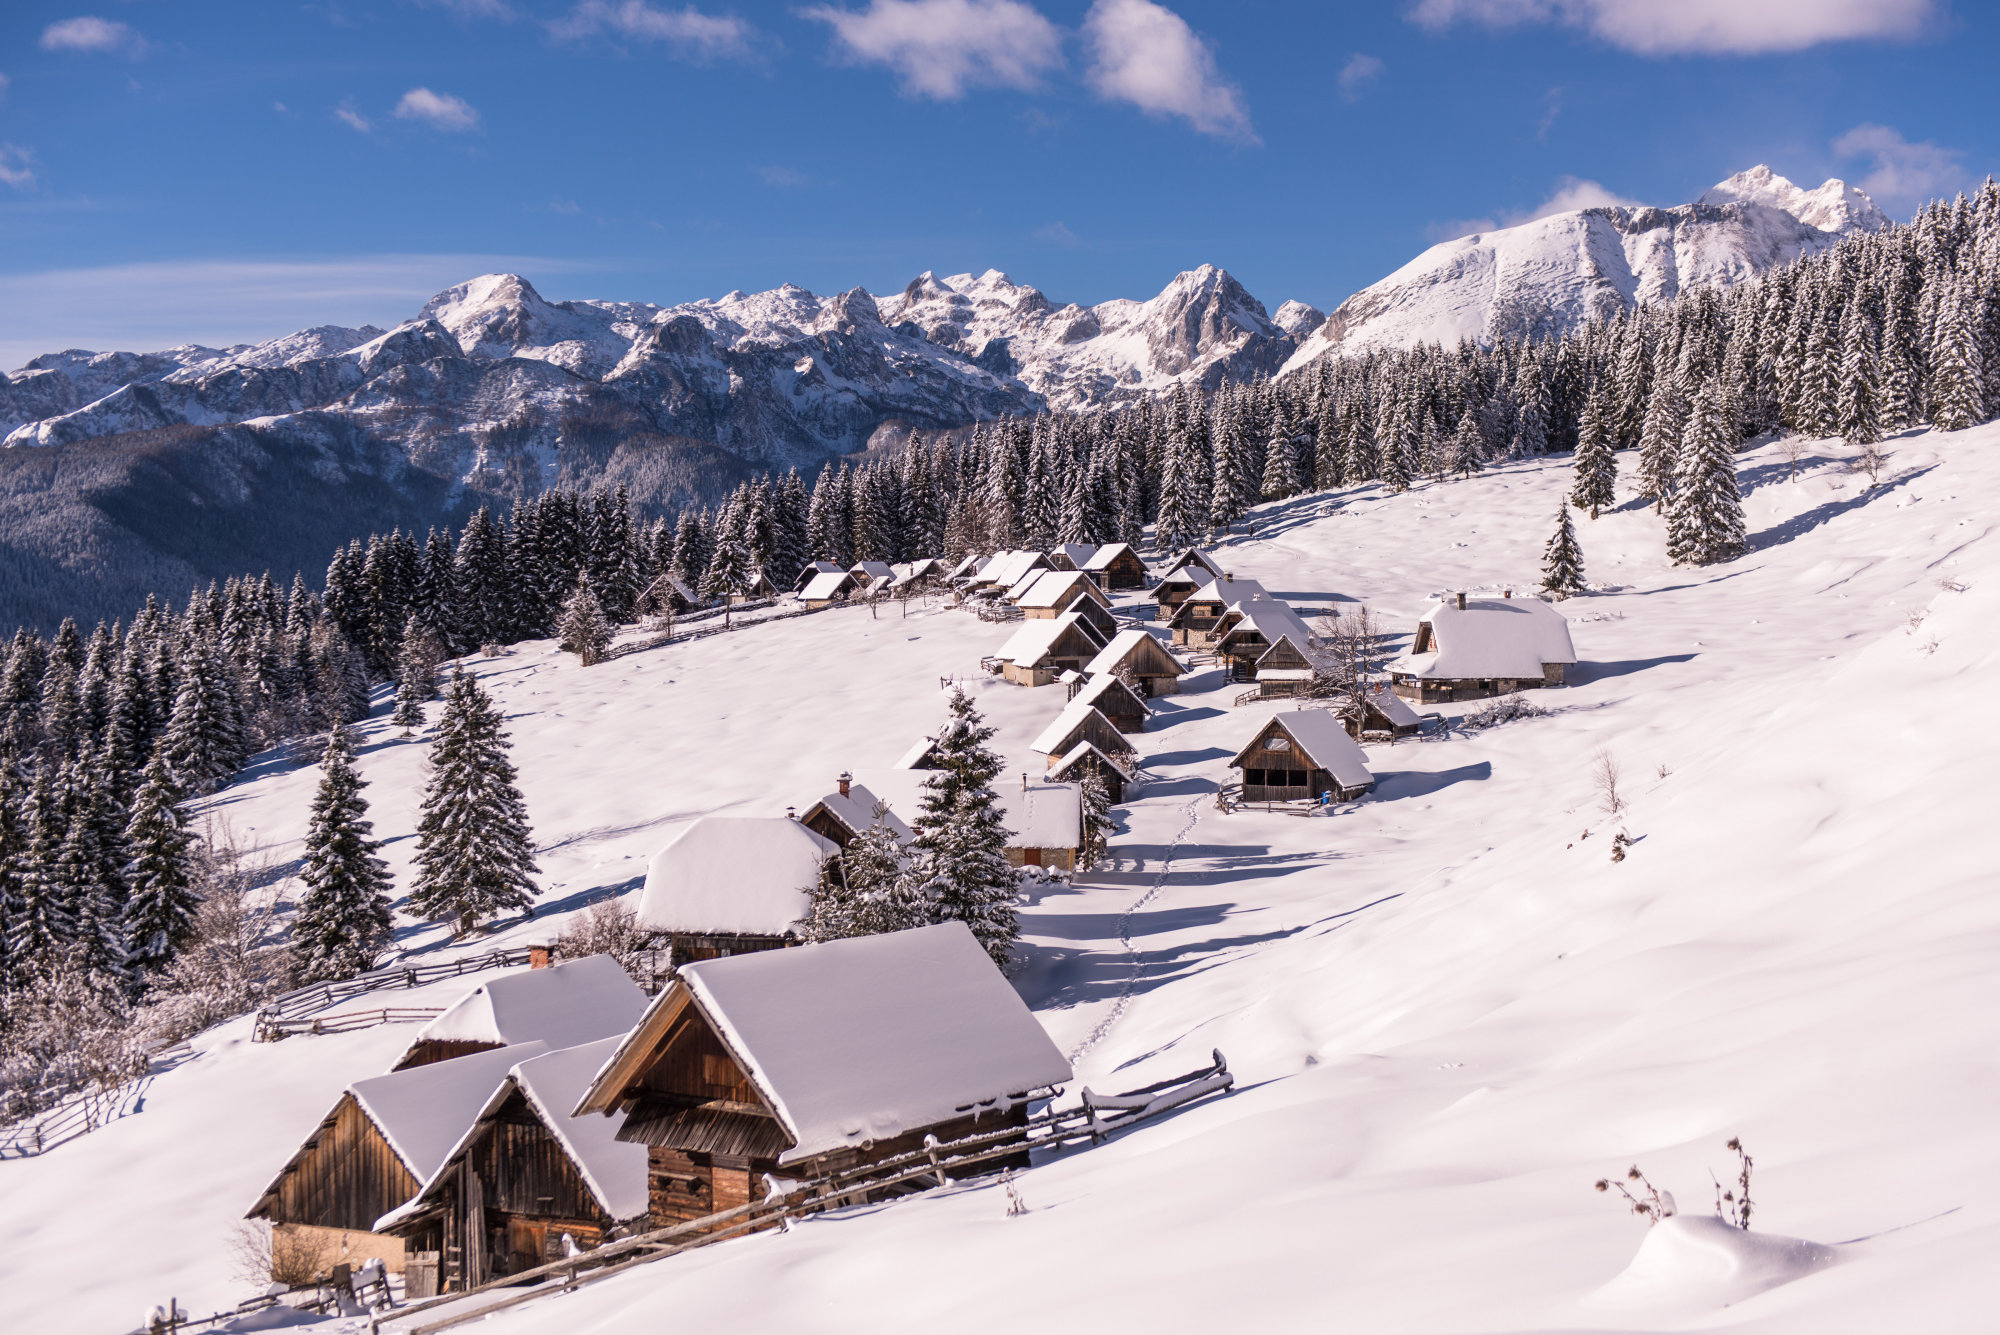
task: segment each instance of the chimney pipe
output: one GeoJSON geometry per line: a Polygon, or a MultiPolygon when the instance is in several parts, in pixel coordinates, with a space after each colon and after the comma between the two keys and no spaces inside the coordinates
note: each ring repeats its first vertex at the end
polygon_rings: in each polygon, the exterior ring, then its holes
{"type": "Polygon", "coordinates": [[[534,945],[529,947],[529,969],[545,969],[551,967],[550,950],[547,945],[534,945]]]}
{"type": "Polygon", "coordinates": [[[1456,605],[1459,610],[1465,610],[1467,603],[1466,595],[1464,591],[1459,591],[1456,595],[1456,605]]]}
{"type": "Polygon", "coordinates": [[[1224,577],[1225,582],[1233,582],[1234,578],[1233,572],[1225,572],[1224,577]]]}
{"type": "Polygon", "coordinates": [[[1503,590],[1503,599],[1511,600],[1511,588],[1503,590]]]}
{"type": "Polygon", "coordinates": [[[1022,791],[1025,793],[1028,789],[1028,776],[1026,772],[1022,772],[1021,776],[1022,784],[1022,791]]]}
{"type": "Polygon", "coordinates": [[[842,771],[837,780],[839,794],[844,797],[849,796],[852,778],[851,773],[842,771]]]}
{"type": "Polygon", "coordinates": [[[793,820],[797,819],[796,809],[795,806],[788,806],[786,812],[787,818],[793,820]]]}

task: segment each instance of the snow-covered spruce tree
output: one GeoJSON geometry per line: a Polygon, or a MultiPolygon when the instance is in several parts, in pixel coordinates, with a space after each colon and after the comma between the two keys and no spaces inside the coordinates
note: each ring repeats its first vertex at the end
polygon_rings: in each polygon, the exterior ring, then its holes
{"type": "Polygon", "coordinates": [[[831,862],[813,898],[811,916],[805,924],[809,940],[820,941],[898,931],[927,924],[932,920],[923,893],[921,876],[909,853],[885,818],[888,805],[878,803],[872,825],[849,843],[837,862],[831,862]]]}
{"type": "Polygon", "coordinates": [[[1858,285],[1849,301],[1842,324],[1843,345],[1838,387],[1839,429],[1848,443],[1858,446],[1872,445],[1882,440],[1880,380],[1876,329],[1872,312],[1863,299],[1863,291],[1858,285]]]}
{"type": "Polygon", "coordinates": [[[1600,395],[1594,393],[1587,402],[1579,426],[1579,435],[1574,461],[1575,475],[1568,503],[1588,512],[1594,521],[1601,511],[1615,504],[1616,455],[1604,418],[1603,401],[1600,395]]]}
{"type": "Polygon", "coordinates": [[[1107,789],[1097,768],[1091,765],[1086,771],[1081,787],[1082,807],[1082,823],[1079,868],[1087,871],[1094,868],[1107,852],[1109,838],[1115,830],[1115,824],[1110,814],[1111,804],[1107,789]]]}
{"type": "Polygon", "coordinates": [[[163,741],[170,763],[192,792],[209,792],[220,786],[244,760],[245,749],[234,682],[208,642],[198,636],[190,638],[181,660],[181,683],[163,741]]]}
{"type": "Polygon", "coordinates": [[[1006,858],[1007,835],[992,782],[1002,770],[1001,758],[987,746],[996,730],[986,725],[973,702],[962,689],[954,689],[949,703],[950,716],[935,748],[938,767],[927,780],[914,829],[924,892],[932,921],[963,920],[996,963],[1004,964],[1019,931],[1015,905],[1019,895],[1018,876],[1006,858]]]}
{"type": "Polygon", "coordinates": [[[183,792],[163,756],[156,753],[145,769],[132,805],[124,836],[129,858],[124,873],[128,888],[126,930],[132,966],[144,975],[163,969],[188,941],[199,900],[193,885],[192,842],[179,803],[183,792]]]}
{"type": "Polygon", "coordinates": [[[398,686],[395,708],[390,721],[407,735],[424,724],[424,704],[438,695],[437,672],[441,647],[413,613],[406,623],[398,659],[398,686]]]}
{"type": "Polygon", "coordinates": [[[366,785],[354,767],[354,752],[344,727],[332,730],[321,763],[322,776],[311,810],[300,876],[306,888],[299,898],[290,941],[290,964],[297,984],[344,979],[367,970],[391,934],[390,873],[379,855],[362,790],[366,785]]]}
{"type": "Polygon", "coordinates": [[[1450,471],[1461,477],[1468,477],[1480,472],[1483,466],[1484,443],[1480,431],[1474,406],[1468,404],[1461,415],[1450,444],[1448,461],[1450,471]]]}
{"type": "Polygon", "coordinates": [[[435,920],[455,919],[462,936],[484,917],[532,905],[535,889],[531,877],[537,873],[524,802],[517,787],[500,714],[475,680],[461,671],[451,681],[429,756],[429,774],[418,827],[417,876],[409,897],[412,911],[435,920]]]}
{"type": "Polygon", "coordinates": [[[1303,488],[1297,465],[1297,454],[1293,440],[1293,430],[1289,421],[1281,417],[1274,426],[1273,433],[1266,447],[1265,462],[1261,484],[1261,498],[1265,500],[1282,500],[1297,494],[1303,488]]]}
{"type": "Polygon", "coordinates": [[[1705,385],[1696,397],[1689,414],[1674,481],[1674,494],[1667,513],[1668,555],[1678,564],[1706,565],[1733,559],[1745,550],[1745,520],[1737,484],[1733,448],[1715,387],[1705,385]]]}
{"type": "Polygon", "coordinates": [[[1559,601],[1583,592],[1584,586],[1583,562],[1568,504],[1559,505],[1557,528],[1545,546],[1542,587],[1559,601]]]}
{"type": "Polygon", "coordinates": [[[713,553],[702,579],[700,590],[703,597],[723,601],[747,588],[752,574],[749,549],[743,531],[743,516],[741,510],[732,506],[719,522],[713,553]]]}
{"type": "Polygon", "coordinates": [[[560,625],[561,649],[577,655],[582,666],[590,666],[602,660],[612,641],[612,628],[604,616],[586,575],[581,575],[564,606],[560,625]]]}
{"type": "Polygon", "coordinates": [[[99,987],[124,991],[132,982],[126,931],[127,888],[122,873],[126,858],[123,845],[124,817],[112,801],[105,778],[89,750],[71,768],[66,781],[67,794],[66,827],[51,876],[68,903],[72,927],[66,960],[99,987]]]}
{"type": "Polygon", "coordinates": [[[1652,501],[1656,513],[1662,512],[1672,495],[1673,481],[1686,412],[1678,378],[1671,369],[1663,369],[1655,378],[1642,428],[1638,450],[1638,478],[1641,494],[1652,501]]]}
{"type": "Polygon", "coordinates": [[[1953,282],[1944,298],[1931,340],[1931,422],[1941,431],[1960,431],[1978,423],[1985,416],[1980,349],[1970,316],[1971,299],[1962,282],[1953,282]]]}

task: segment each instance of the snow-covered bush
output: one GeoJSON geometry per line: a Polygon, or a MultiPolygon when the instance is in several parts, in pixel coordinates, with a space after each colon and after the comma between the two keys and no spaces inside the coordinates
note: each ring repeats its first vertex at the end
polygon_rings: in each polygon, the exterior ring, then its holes
{"type": "Polygon", "coordinates": [[[146,1071],[147,1060],[131,1024],[132,1010],[118,989],[85,968],[66,965],[0,995],[0,1120],[15,1121],[34,1115],[83,1090],[113,1087],[146,1071]]]}
{"type": "Polygon", "coordinates": [[[135,1019],[135,1029],[148,1050],[169,1045],[222,1021],[247,1012],[292,983],[287,952],[274,937],[275,912],[259,900],[254,888],[266,879],[267,866],[247,862],[227,836],[211,832],[197,859],[195,881],[200,898],[188,943],[163,972],[156,976],[135,1019]]]}
{"type": "Polygon", "coordinates": [[[1548,711],[1532,703],[1518,692],[1502,697],[1496,698],[1467,713],[1460,726],[1468,731],[1493,727],[1516,720],[1544,716],[1548,711]]]}
{"type": "Polygon", "coordinates": [[[614,896],[607,895],[592,902],[569,919],[563,930],[550,944],[551,958],[559,962],[602,954],[609,956],[637,981],[644,982],[644,969],[639,959],[642,934],[637,926],[635,912],[614,896]]]}

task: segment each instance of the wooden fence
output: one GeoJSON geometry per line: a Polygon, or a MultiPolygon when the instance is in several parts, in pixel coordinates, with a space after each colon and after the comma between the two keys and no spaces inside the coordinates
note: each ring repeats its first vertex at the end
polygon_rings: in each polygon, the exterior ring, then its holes
{"type": "Polygon", "coordinates": [[[443,1013],[442,1007],[384,1007],[373,1010],[346,1012],[334,1015],[288,1018],[275,1018],[260,1021],[258,1041],[275,1041],[297,1034],[321,1035],[345,1032],[388,1023],[416,1023],[428,1021],[443,1013]]]}
{"type": "Polygon", "coordinates": [[[375,970],[342,981],[316,984],[284,994],[265,1004],[257,1013],[253,1037],[255,1041],[275,1041],[302,1030],[287,1025],[293,1020],[324,1010],[341,1001],[385,989],[412,989],[433,982],[495,968],[520,966],[529,963],[529,946],[497,949],[484,955],[428,964],[403,964],[375,970]]]}
{"type": "Polygon", "coordinates": [[[137,1111],[150,1076],[143,1076],[136,1080],[113,1088],[88,1091],[28,1121],[0,1129],[0,1160],[33,1157],[137,1111]]]}

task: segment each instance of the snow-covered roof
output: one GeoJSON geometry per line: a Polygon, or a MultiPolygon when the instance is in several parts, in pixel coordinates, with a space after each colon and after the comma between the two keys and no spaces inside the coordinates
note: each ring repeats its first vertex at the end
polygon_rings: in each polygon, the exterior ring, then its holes
{"type": "Polygon", "coordinates": [[[1062,778],[1077,770],[1085,760],[1094,757],[1097,761],[1113,770],[1127,783],[1133,783],[1137,768],[1128,762],[1109,755],[1090,742],[1082,741],[1060,758],[1048,772],[1049,778],[1062,778]]]}
{"type": "Polygon", "coordinates": [[[1036,572],[1028,588],[1015,601],[1021,608],[1040,608],[1065,606],[1076,597],[1086,597],[1102,603],[1103,599],[1089,575],[1079,570],[1036,572]]]}
{"type": "Polygon", "coordinates": [[[1258,682],[1301,682],[1313,680],[1313,670],[1309,668],[1258,668],[1255,677],[1258,682]]]}
{"type": "Polygon", "coordinates": [[[1011,585],[1006,587],[1002,595],[1005,601],[1016,603],[1023,597],[1046,575],[1054,572],[1037,569],[1030,569],[1011,585]]]}
{"type": "Polygon", "coordinates": [[[890,564],[882,561],[857,561],[849,570],[850,574],[871,586],[893,577],[893,571],[890,564]]]}
{"type": "MultiPolygon", "coordinates": [[[[1363,751],[1348,733],[1340,719],[1326,709],[1306,709],[1276,714],[1273,721],[1282,727],[1313,767],[1327,771],[1343,789],[1371,787],[1374,781],[1363,751]]],[[[1260,758],[1252,753],[1253,742],[1231,762],[1236,766],[1256,765],[1260,758]]]]}
{"type": "Polygon", "coordinates": [[[1061,543],[1054,548],[1050,555],[1059,555],[1070,562],[1075,569],[1082,570],[1097,553],[1099,549],[1096,545],[1087,543],[1061,543]]]}
{"type": "Polygon", "coordinates": [[[1030,750],[1043,755],[1059,754],[1067,751],[1077,731],[1094,714],[1103,720],[1103,729],[1115,735],[1115,725],[1097,709],[1094,699],[1080,698],[1069,701],[1056,717],[1030,744],[1030,750]]]}
{"type": "Polygon", "coordinates": [[[427,1181],[442,1163],[514,1065],[550,1050],[547,1043],[536,1041],[479,1052],[355,1082],[348,1091],[418,1182],[427,1181]]]}
{"type": "Polygon", "coordinates": [[[1130,545],[1124,542],[1114,542],[1097,548],[1088,561],[1080,563],[1080,568],[1092,572],[1107,570],[1121,555],[1132,552],[1130,545]]]}
{"type": "Polygon", "coordinates": [[[1545,664],[1574,664],[1577,660],[1567,620],[1551,605],[1535,597],[1469,600],[1463,609],[1453,600],[1433,603],[1419,619],[1430,624],[1435,647],[1423,654],[1409,654],[1392,665],[1392,670],[1425,678],[1451,679],[1540,679],[1545,664]]]}
{"type": "Polygon", "coordinates": [[[952,1120],[969,1108],[1071,1080],[1071,1067],[963,923],[950,922],[907,931],[695,962],[680,967],[680,980],[741,1061],[795,1143],[781,1158],[785,1163],[952,1120]]]}
{"type": "Polygon", "coordinates": [[[1151,596],[1157,600],[1162,599],[1170,592],[1180,589],[1192,590],[1209,581],[1213,577],[1199,567],[1184,567],[1159,577],[1151,596]]]}
{"type": "MultiPolygon", "coordinates": [[[[812,806],[823,807],[851,832],[858,835],[877,823],[875,812],[877,805],[884,802],[891,803],[891,810],[884,813],[881,820],[900,840],[906,842],[913,837],[905,816],[914,816],[914,811],[899,813],[893,809],[894,797],[887,795],[879,795],[862,782],[850,781],[849,792],[844,795],[836,788],[821,796],[812,806]]],[[[808,807],[805,814],[809,815],[812,808],[808,807]]]]}
{"type": "Polygon", "coordinates": [[[937,575],[941,568],[941,562],[936,558],[924,558],[916,561],[896,563],[891,567],[892,573],[891,588],[901,588],[915,581],[937,575]]]}
{"type": "Polygon", "coordinates": [[[565,1048],[627,1031],[644,1010],[649,999],[620,965],[608,955],[596,955],[541,969],[529,969],[490,979],[477,985],[416,1033],[415,1041],[466,1041],[508,1045],[539,1040],[554,1048],[565,1048]]]}
{"type": "Polygon", "coordinates": [[[1143,628],[1128,628],[1117,633],[1099,654],[1094,657],[1084,670],[1090,674],[1110,673],[1127,660],[1140,645],[1142,641],[1151,640],[1159,647],[1161,653],[1178,668],[1179,664],[1158,638],[1143,628]]]}
{"type": "Polygon", "coordinates": [[[835,570],[822,572],[814,576],[805,586],[800,595],[805,600],[831,599],[838,596],[855,585],[854,577],[847,571],[835,570]]]}
{"type": "Polygon", "coordinates": [[[1009,847],[1030,848],[1077,848],[1081,837],[1081,786],[1076,782],[1042,780],[1008,783],[1004,776],[994,782],[1003,821],[1009,832],[1009,847]]]}
{"type": "Polygon", "coordinates": [[[1272,597],[1258,581],[1244,578],[1228,579],[1217,575],[1198,588],[1189,598],[1188,602],[1222,602],[1225,606],[1254,599],[1268,599],[1272,597]]]}
{"type": "Polygon", "coordinates": [[[1241,613],[1242,621],[1239,625],[1247,623],[1271,645],[1282,638],[1289,638],[1301,653],[1316,645],[1316,638],[1308,626],[1288,604],[1264,595],[1244,600],[1232,606],[1229,610],[1241,613]]]}
{"type": "Polygon", "coordinates": [[[598,1116],[573,1117],[572,1112],[597,1073],[612,1056],[625,1036],[621,1034],[524,1058],[513,1065],[410,1200],[376,1221],[374,1231],[382,1231],[421,1211],[474,1139],[480,1121],[497,1115],[517,1088],[563,1148],[601,1208],[614,1220],[627,1220],[646,1213],[648,1206],[648,1154],[645,1145],[617,1141],[617,1123],[598,1116]]]}
{"type": "Polygon", "coordinates": [[[1066,612],[1057,617],[1026,620],[995,655],[999,659],[1023,666],[1032,666],[1044,659],[1067,628],[1084,626],[1081,614],[1074,612],[1066,612]]]}
{"type": "Polygon", "coordinates": [[[1119,678],[1109,673],[1100,673],[1089,677],[1071,700],[1072,704],[1080,702],[1101,706],[1106,696],[1121,697],[1128,703],[1136,705],[1142,712],[1149,711],[1145,699],[1119,678]]]}
{"type": "Polygon", "coordinates": [[[936,745],[936,739],[927,736],[921,738],[902,754],[894,767],[900,770],[917,770],[936,745]]]}
{"type": "Polygon", "coordinates": [[[948,577],[953,580],[976,575],[993,558],[977,553],[968,553],[959,563],[950,570],[948,577]]]}
{"type": "MultiPolygon", "coordinates": [[[[1048,776],[1027,781],[1025,791],[1020,773],[1001,774],[993,783],[1010,847],[1073,847],[1077,831],[1071,830],[1067,838],[1047,839],[1050,829],[1044,822],[1052,817],[1060,821],[1062,809],[1051,790],[1065,788],[1076,791],[1076,785],[1050,782],[1048,776]]],[[[906,769],[870,770],[856,771],[853,786],[856,791],[863,788],[889,805],[891,812],[908,824],[913,824],[919,815],[926,785],[936,771],[906,769]]]]}
{"type": "Polygon", "coordinates": [[[1365,698],[1368,705],[1378,711],[1395,726],[1418,726],[1421,721],[1413,707],[1385,685],[1379,684],[1368,690],[1365,698]]]}
{"type": "Polygon", "coordinates": [[[1010,588],[1032,571],[1047,566],[1046,556],[1038,551],[1018,549],[997,554],[979,573],[977,582],[1010,588]]]}
{"type": "Polygon", "coordinates": [[[1166,573],[1170,575],[1190,566],[1206,571],[1210,578],[1220,578],[1224,572],[1220,564],[1199,548],[1189,547],[1177,555],[1167,566],[1166,573]]]}
{"type": "Polygon", "coordinates": [[[836,845],[788,817],[707,817],[694,821],[652,859],[636,915],[638,926],[654,930],[701,934],[783,935],[805,917],[825,859],[838,853],[836,845]]]}

